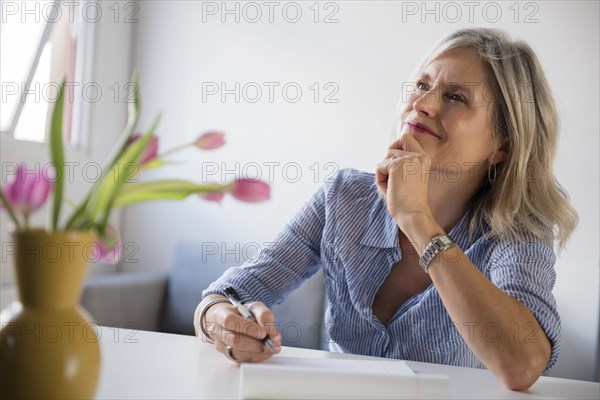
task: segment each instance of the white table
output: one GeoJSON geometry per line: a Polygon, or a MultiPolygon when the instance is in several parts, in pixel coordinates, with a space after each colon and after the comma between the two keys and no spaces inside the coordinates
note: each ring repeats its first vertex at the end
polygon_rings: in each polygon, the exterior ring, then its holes
{"type": "MultiPolygon", "coordinates": [[[[212,346],[195,337],[151,332],[100,327],[101,340],[101,375],[97,394],[98,399],[150,399],[154,398],[167,399],[198,398],[202,399],[239,398],[239,382],[240,368],[215,351],[212,346]]],[[[488,370],[484,370],[408,361],[408,365],[417,373],[447,375],[450,379],[450,398],[457,399],[475,398],[480,399],[534,399],[539,398],[600,399],[600,383],[542,377],[526,392],[507,391],[488,370]]],[[[286,356],[298,356],[320,358],[349,358],[360,359],[365,357],[312,350],[284,347],[280,354],[286,356]]]]}

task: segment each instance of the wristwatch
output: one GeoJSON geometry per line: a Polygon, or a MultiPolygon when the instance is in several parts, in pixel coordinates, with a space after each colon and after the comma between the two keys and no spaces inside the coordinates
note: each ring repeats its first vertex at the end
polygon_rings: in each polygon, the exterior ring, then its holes
{"type": "Polygon", "coordinates": [[[447,235],[440,235],[432,238],[431,242],[430,242],[421,256],[419,262],[419,264],[426,274],[428,271],[429,265],[436,256],[441,252],[456,245],[454,241],[447,235]]]}

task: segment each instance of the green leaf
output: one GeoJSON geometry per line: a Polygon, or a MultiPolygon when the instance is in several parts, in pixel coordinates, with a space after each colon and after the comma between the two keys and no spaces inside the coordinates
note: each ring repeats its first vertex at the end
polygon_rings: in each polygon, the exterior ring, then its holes
{"type": "Polygon", "coordinates": [[[57,100],[52,113],[49,143],[50,153],[50,159],[56,169],[56,180],[54,184],[51,224],[53,230],[57,230],[58,222],[60,215],[60,210],[62,202],[64,179],[64,158],[63,135],[63,120],[64,98],[64,91],[65,81],[62,81],[57,100]]]}
{"type": "MultiPolygon", "coordinates": [[[[147,134],[143,135],[140,139],[128,146],[121,156],[111,167],[106,176],[95,185],[95,189],[92,193],[84,216],[88,228],[99,223],[103,225],[109,216],[112,200],[116,195],[121,186],[131,177],[132,172],[136,172],[138,168],[137,165],[142,154],[149,142],[153,133],[153,128],[147,134]]],[[[100,229],[101,234],[103,229],[100,229]]]]}
{"type": "Polygon", "coordinates": [[[165,166],[166,165],[172,165],[177,163],[175,162],[165,161],[157,157],[148,161],[142,165],[140,167],[140,172],[148,170],[154,169],[165,166]]]}
{"type": "Polygon", "coordinates": [[[139,119],[140,109],[139,84],[139,74],[136,72],[132,75],[133,95],[133,99],[128,104],[127,122],[125,127],[110,155],[108,159],[110,160],[108,164],[110,166],[114,165],[128,146],[129,139],[133,134],[136,126],[139,119]]]}
{"type": "MultiPolygon", "coordinates": [[[[137,164],[137,168],[135,168],[132,174],[128,178],[132,178],[136,175],[139,170],[139,163],[142,155],[144,151],[147,147],[152,137],[161,118],[161,113],[155,119],[149,130],[139,141],[143,139],[146,141],[144,145],[139,152],[135,157],[135,161],[137,164]]],[[[100,229],[103,233],[104,228],[108,221],[110,215],[110,211],[113,206],[115,198],[119,191],[126,182],[127,178],[126,178],[115,188],[113,192],[109,198],[109,202],[105,209],[104,215],[102,216],[102,220],[100,224],[100,229]]]]}
{"type": "Polygon", "coordinates": [[[122,186],[137,173],[141,156],[148,145],[160,119],[160,115],[157,116],[148,132],[138,140],[128,145],[119,159],[111,166],[110,170],[102,180],[94,186],[94,190],[92,193],[85,213],[83,222],[84,228],[90,228],[95,225],[99,233],[103,233],[111,211],[114,199],[122,186]]]}
{"type": "MultiPolygon", "coordinates": [[[[65,226],[65,230],[72,230],[76,225],[76,223],[81,216],[84,215],[84,212],[87,207],[91,194],[90,192],[86,197],[76,209],[68,221],[65,226]]],[[[78,226],[79,229],[82,226],[78,226]]]]}
{"type": "Polygon", "coordinates": [[[196,194],[212,192],[221,192],[225,190],[224,186],[217,184],[196,184],[192,182],[177,180],[168,180],[164,181],[158,181],[125,186],[119,193],[115,199],[114,206],[124,206],[145,201],[156,200],[182,200],[192,194],[196,194]]]}
{"type": "Polygon", "coordinates": [[[21,229],[21,225],[11,205],[5,196],[4,192],[0,187],[0,200],[4,208],[8,213],[11,219],[14,223],[17,229],[21,229]]]}

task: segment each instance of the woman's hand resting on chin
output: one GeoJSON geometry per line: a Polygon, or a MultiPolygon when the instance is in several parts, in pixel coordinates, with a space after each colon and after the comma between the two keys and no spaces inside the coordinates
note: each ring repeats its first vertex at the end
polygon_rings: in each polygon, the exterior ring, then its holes
{"type": "Polygon", "coordinates": [[[378,164],[376,170],[376,181],[378,187],[385,195],[388,211],[398,224],[402,231],[405,224],[412,216],[419,215],[432,216],[428,197],[429,179],[429,172],[431,165],[431,161],[417,140],[410,134],[405,134],[391,144],[385,159],[378,164]]]}

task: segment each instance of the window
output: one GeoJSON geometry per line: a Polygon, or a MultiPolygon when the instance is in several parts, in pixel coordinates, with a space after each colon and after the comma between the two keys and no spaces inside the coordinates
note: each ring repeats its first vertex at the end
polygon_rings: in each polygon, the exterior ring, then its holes
{"type": "Polygon", "coordinates": [[[21,140],[43,143],[46,137],[50,118],[50,114],[58,93],[58,89],[62,80],[66,80],[67,93],[65,107],[65,141],[75,146],[85,146],[85,129],[81,129],[87,114],[87,108],[82,100],[79,82],[84,82],[89,75],[89,63],[87,59],[91,53],[92,35],[93,24],[86,23],[80,10],[87,2],[33,1],[10,1],[0,0],[1,17],[0,32],[0,78],[2,90],[2,111],[0,115],[0,132],[21,140]]]}

